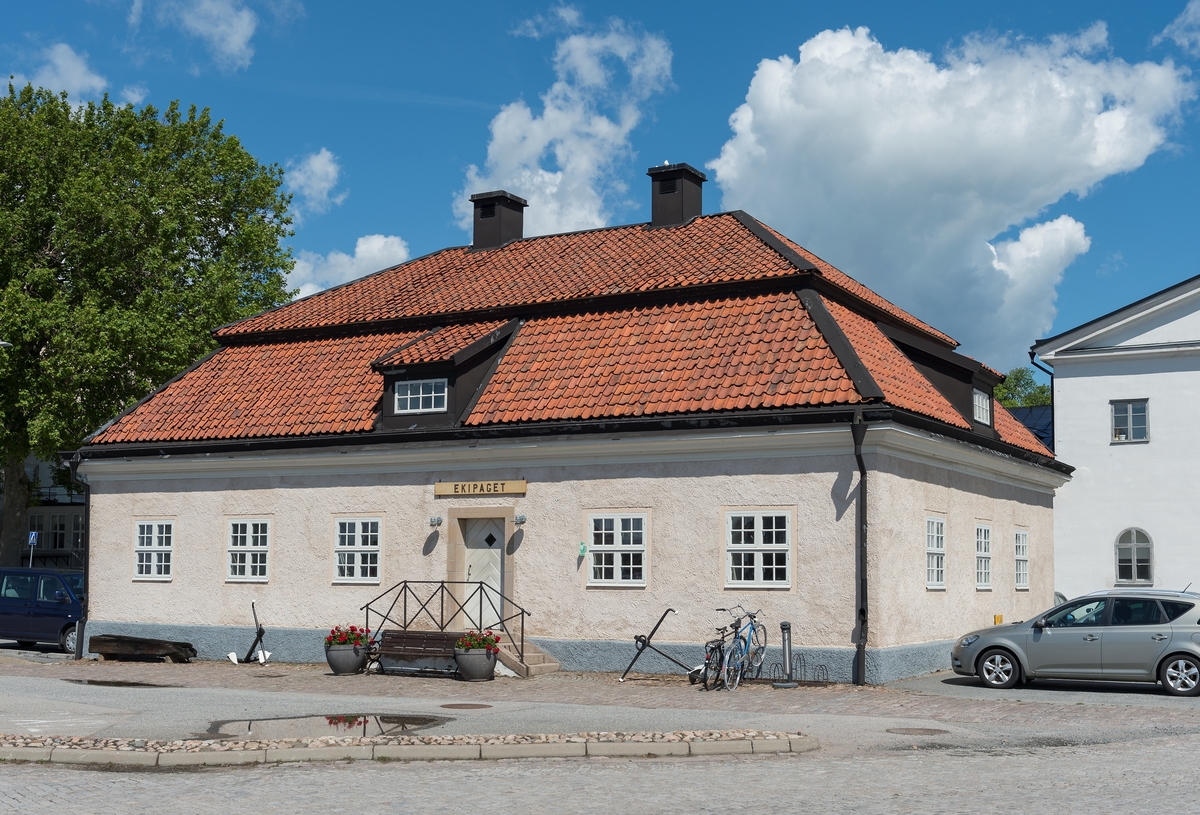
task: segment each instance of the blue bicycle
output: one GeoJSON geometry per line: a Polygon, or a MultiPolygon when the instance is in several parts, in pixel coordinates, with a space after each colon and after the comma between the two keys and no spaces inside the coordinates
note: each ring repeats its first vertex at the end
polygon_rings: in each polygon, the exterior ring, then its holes
{"type": "Polygon", "coordinates": [[[716,610],[728,612],[734,618],[731,627],[734,634],[725,652],[722,675],[723,683],[727,689],[732,690],[736,688],[742,678],[753,670],[760,669],[765,657],[766,645],[766,628],[757,618],[761,611],[748,612],[740,604],[731,608],[716,610]]]}

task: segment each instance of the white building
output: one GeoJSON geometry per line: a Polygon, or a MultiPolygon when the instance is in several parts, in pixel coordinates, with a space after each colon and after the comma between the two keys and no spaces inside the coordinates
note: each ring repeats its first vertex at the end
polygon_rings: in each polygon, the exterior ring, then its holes
{"type": "Polygon", "coordinates": [[[1056,589],[1071,597],[1102,588],[1126,585],[1181,589],[1191,582],[1200,586],[1200,543],[1195,535],[1200,517],[1197,483],[1200,466],[1200,444],[1195,397],[1200,397],[1200,277],[1195,277],[1121,309],[1036,344],[1032,348],[1053,371],[1055,454],[1076,467],[1072,481],[1059,491],[1055,509],[1056,589]]]}

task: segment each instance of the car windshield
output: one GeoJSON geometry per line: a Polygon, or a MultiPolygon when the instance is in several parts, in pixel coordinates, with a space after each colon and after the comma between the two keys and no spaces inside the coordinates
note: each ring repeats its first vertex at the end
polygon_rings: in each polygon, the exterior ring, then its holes
{"type": "Polygon", "coordinates": [[[83,593],[83,574],[61,574],[60,577],[70,589],[76,597],[80,597],[83,593]]]}
{"type": "Polygon", "coordinates": [[[1061,627],[1094,626],[1100,625],[1103,617],[1106,604],[1106,598],[1095,598],[1086,600],[1074,602],[1057,610],[1047,617],[1047,627],[1052,628],[1061,627]]]}

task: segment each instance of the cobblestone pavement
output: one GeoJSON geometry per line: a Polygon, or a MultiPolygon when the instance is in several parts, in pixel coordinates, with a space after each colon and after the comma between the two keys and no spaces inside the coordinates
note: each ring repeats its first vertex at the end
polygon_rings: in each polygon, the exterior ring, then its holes
{"type": "Polygon", "coordinates": [[[482,806],[498,812],[703,812],[786,807],[821,812],[942,812],[1113,809],[1136,812],[1186,806],[1200,735],[1200,700],[1170,698],[1154,687],[1039,682],[1002,693],[988,692],[968,680],[942,674],[885,687],[821,686],[780,692],[763,685],[744,686],[733,692],[701,692],[678,677],[641,677],[621,685],[606,674],[554,674],[530,680],[502,679],[478,685],[435,679],[370,676],[332,677],[323,665],[234,666],[230,664],[70,663],[37,664],[0,656],[0,676],[141,682],[218,691],[224,689],[296,695],[367,697],[499,704],[517,703],[645,710],[647,717],[676,709],[682,716],[707,711],[731,720],[786,715],[821,740],[821,751],[802,755],[708,758],[511,760],[479,762],[297,764],[189,771],[122,771],[22,764],[0,765],[0,809],[27,812],[227,812],[235,806],[263,812],[299,812],[349,808],[363,812],[476,812],[482,806]],[[917,736],[887,731],[921,726],[945,732],[917,736]]]}
{"type": "Polygon", "coordinates": [[[853,757],[812,754],[779,757],[656,759],[567,759],[499,761],[482,766],[476,762],[302,764],[178,772],[123,772],[23,765],[0,768],[0,808],[27,813],[225,813],[236,810],[254,812],[461,813],[629,813],[786,811],[895,813],[1082,811],[1151,812],[1190,806],[1194,757],[1199,737],[1102,746],[983,751],[898,750],[853,757]]]}

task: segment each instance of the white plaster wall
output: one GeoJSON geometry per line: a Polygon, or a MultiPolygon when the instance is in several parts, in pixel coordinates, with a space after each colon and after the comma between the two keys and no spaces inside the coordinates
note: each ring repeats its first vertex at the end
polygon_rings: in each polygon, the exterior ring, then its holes
{"type": "Polygon", "coordinates": [[[391,475],[98,482],[93,487],[91,614],[95,619],[213,625],[248,625],[253,600],[265,625],[321,628],[360,620],[360,606],[399,580],[441,580],[447,577],[448,527],[432,532],[428,518],[447,515],[450,507],[510,506],[529,520],[512,538],[514,600],[529,611],[526,634],[567,638],[629,639],[647,631],[668,606],[680,611],[659,632],[667,640],[702,641],[727,618],[713,609],[742,601],[751,610],[762,608],[775,637],[779,620],[792,620],[797,643],[846,646],[853,614],[853,505],[831,500],[833,492],[845,493],[853,458],[847,456],[749,461],[559,467],[391,475]],[[784,508],[795,518],[792,589],[726,591],[723,587],[725,508],[784,508]],[[586,558],[579,557],[579,541],[590,540],[586,527],[588,511],[641,509],[649,512],[649,579],[646,588],[588,588],[586,558]],[[382,578],[379,586],[334,585],[333,580],[334,519],[344,514],[382,516],[382,578]],[[269,584],[234,583],[225,581],[225,522],[232,517],[267,517],[273,521],[269,584]],[[168,517],[175,521],[174,578],[167,584],[132,580],[134,519],[168,517]],[[433,498],[433,481],[527,478],[529,491],[525,497],[433,498]]]}
{"type": "MultiPolygon", "coordinates": [[[[629,639],[648,630],[668,606],[680,611],[659,630],[663,640],[701,642],[728,619],[713,609],[739,602],[763,612],[774,644],[780,620],[789,620],[797,645],[850,647],[854,630],[855,495],[858,477],[848,428],[825,428],[778,435],[764,433],[589,441],[564,463],[551,463],[555,442],[521,443],[510,453],[480,452],[471,466],[425,467],[415,473],[382,470],[378,450],[290,459],[308,475],[273,474],[287,458],[247,457],[244,466],[220,457],[108,463],[92,470],[91,616],[99,621],[248,626],[252,600],[267,626],[320,628],[360,620],[359,607],[398,580],[447,580],[450,512],[453,507],[495,507],[527,516],[528,522],[511,537],[513,599],[530,612],[526,634],[567,639],[629,639]],[[732,509],[788,510],[794,517],[792,585],[788,590],[724,590],[724,511],[732,509]],[[579,556],[579,541],[588,541],[587,513],[625,509],[649,514],[648,585],[644,588],[588,588],[587,559],[579,556]],[[340,515],[382,517],[382,575],[379,586],[333,584],[334,520],[340,515]],[[231,518],[269,517],[273,524],[269,584],[230,583],[224,578],[226,522],[231,518]],[[161,517],[175,521],[175,576],[170,583],[134,582],[134,520],[161,517]],[[521,497],[434,498],[435,481],[527,479],[528,494],[521,497]],[[230,474],[203,478],[204,468],[220,465],[230,474]],[[448,519],[436,533],[428,526],[431,515],[448,519]],[[493,455],[509,457],[505,466],[487,464],[493,455]],[[352,471],[357,461],[376,470],[357,474],[352,471]],[[524,455],[536,463],[514,465],[524,455]]],[[[1040,468],[916,431],[873,429],[868,432],[869,462],[879,469],[870,483],[872,648],[951,638],[995,613],[1024,616],[1049,605],[1052,485],[1040,468]],[[924,517],[932,509],[948,517],[948,591],[925,591],[924,517]],[[995,590],[987,597],[974,592],[974,518],[993,519],[995,590]],[[1012,596],[1011,530],[1013,524],[1029,525],[1033,590],[1012,596]],[[926,465],[873,453],[879,444],[893,444],[926,465]]]]}
{"type": "Polygon", "coordinates": [[[1054,605],[1053,495],[1002,483],[934,466],[878,455],[868,457],[869,586],[871,598],[869,644],[877,648],[913,642],[916,631],[927,640],[949,639],[992,623],[996,614],[1002,614],[1006,623],[1026,619],[1054,605]],[[931,516],[945,519],[945,589],[938,590],[926,588],[926,519],[931,516]],[[992,590],[976,589],[976,552],[975,531],[977,523],[991,526],[992,590]],[[1014,534],[1019,528],[1028,532],[1029,590],[1016,590],[1014,534]]]}
{"type": "Polygon", "coordinates": [[[1057,589],[1070,597],[1115,585],[1115,541],[1122,531],[1133,526],[1147,531],[1153,542],[1153,570],[1155,587],[1181,589],[1191,581],[1200,586],[1200,547],[1195,536],[1200,513],[1196,487],[1200,476],[1200,432],[1197,428],[1197,401],[1200,396],[1200,356],[1174,356],[1165,358],[1128,360],[1101,357],[1088,360],[1056,359],[1054,384],[1056,453],[1060,459],[1076,467],[1072,482],[1061,488],[1056,504],[1057,589]],[[1148,398],[1149,442],[1142,444],[1112,444],[1110,400],[1148,398]]]}

